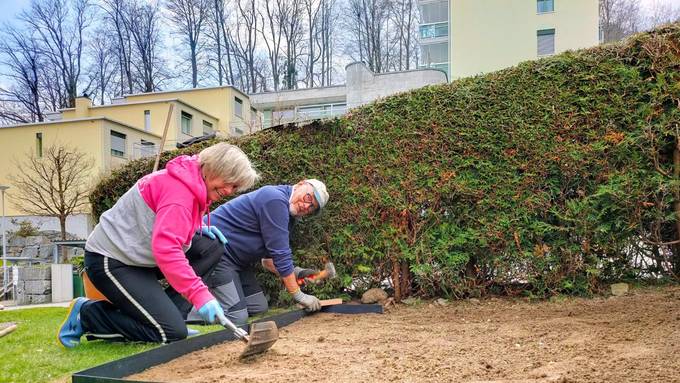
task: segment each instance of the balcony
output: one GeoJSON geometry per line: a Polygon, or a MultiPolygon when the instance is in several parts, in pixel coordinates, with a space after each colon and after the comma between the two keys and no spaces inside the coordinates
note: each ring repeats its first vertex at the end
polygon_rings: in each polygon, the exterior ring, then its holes
{"type": "Polygon", "coordinates": [[[130,159],[133,160],[142,158],[155,156],[158,152],[158,146],[152,143],[143,142],[145,143],[132,143],[132,151],[130,159]]]}
{"type": "Polygon", "coordinates": [[[419,35],[421,40],[433,39],[443,37],[448,37],[449,30],[448,26],[448,22],[440,22],[438,23],[421,24],[419,27],[419,35]]]}

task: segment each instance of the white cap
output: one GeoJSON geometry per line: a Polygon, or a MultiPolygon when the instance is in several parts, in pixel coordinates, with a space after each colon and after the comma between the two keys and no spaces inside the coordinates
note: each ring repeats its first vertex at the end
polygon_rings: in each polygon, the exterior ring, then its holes
{"type": "Polygon", "coordinates": [[[329,195],[327,191],[326,185],[322,182],[316,179],[306,179],[304,182],[308,183],[313,186],[314,190],[314,195],[319,205],[319,211],[324,208],[329,198],[329,195]]]}

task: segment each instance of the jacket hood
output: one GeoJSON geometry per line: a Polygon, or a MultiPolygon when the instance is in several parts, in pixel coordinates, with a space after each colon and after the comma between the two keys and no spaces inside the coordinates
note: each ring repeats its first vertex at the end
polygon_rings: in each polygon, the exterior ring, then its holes
{"type": "Polygon", "coordinates": [[[175,178],[186,186],[196,198],[199,204],[199,209],[202,215],[206,211],[209,203],[207,199],[207,189],[202,174],[198,156],[189,156],[183,155],[175,158],[167,163],[165,169],[167,170],[168,174],[175,178]]]}

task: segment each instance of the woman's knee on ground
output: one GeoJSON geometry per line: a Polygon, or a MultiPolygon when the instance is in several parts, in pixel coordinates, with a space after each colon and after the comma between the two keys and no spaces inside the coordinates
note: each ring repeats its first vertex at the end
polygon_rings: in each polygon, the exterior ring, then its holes
{"type": "Polygon", "coordinates": [[[178,341],[187,338],[188,332],[186,324],[180,316],[180,320],[173,320],[161,325],[165,334],[168,343],[178,341]]]}

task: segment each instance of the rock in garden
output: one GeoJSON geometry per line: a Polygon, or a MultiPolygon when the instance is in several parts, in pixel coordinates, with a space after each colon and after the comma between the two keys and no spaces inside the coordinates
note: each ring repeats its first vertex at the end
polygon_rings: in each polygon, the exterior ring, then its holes
{"type": "Polygon", "coordinates": [[[384,301],[388,298],[388,294],[383,290],[379,288],[373,288],[368,290],[362,295],[361,302],[365,304],[370,304],[384,301]]]}
{"type": "Polygon", "coordinates": [[[435,306],[436,305],[441,306],[446,306],[450,303],[449,302],[447,299],[441,298],[439,298],[434,301],[435,306]]]}
{"type": "Polygon", "coordinates": [[[615,283],[617,284],[613,284],[610,286],[612,295],[617,296],[622,296],[628,293],[629,289],[629,287],[627,283],[615,283]]]}

